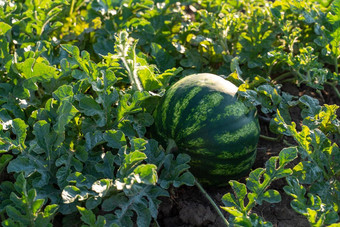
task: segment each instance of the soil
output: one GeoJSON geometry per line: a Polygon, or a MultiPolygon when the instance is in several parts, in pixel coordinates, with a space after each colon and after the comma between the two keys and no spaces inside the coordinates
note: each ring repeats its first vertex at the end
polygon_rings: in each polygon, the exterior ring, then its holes
{"type": "MultiPolygon", "coordinates": [[[[170,198],[163,198],[160,206],[158,218],[158,224],[163,227],[191,227],[195,226],[210,227],[216,227],[225,226],[215,210],[206,198],[202,194],[196,186],[191,187],[183,186],[179,188],[172,188],[170,198]]],[[[283,188],[286,184],[285,180],[281,179],[273,182],[270,188],[278,190],[281,195],[281,202],[274,204],[270,204],[265,202],[261,205],[256,206],[252,211],[263,217],[264,220],[272,223],[274,227],[287,227],[291,226],[298,227],[302,227],[309,226],[307,219],[303,216],[295,212],[290,206],[292,198],[283,191],[283,188]]],[[[282,90],[291,94],[299,97],[305,94],[318,99],[321,105],[326,103],[329,104],[336,104],[340,106],[340,101],[330,87],[325,87],[322,97],[310,88],[305,86],[298,87],[292,84],[284,84],[282,90]]],[[[264,167],[264,163],[272,156],[276,156],[287,145],[282,142],[273,142],[261,139],[259,140],[257,157],[253,169],[264,167]]],[[[219,188],[205,188],[208,193],[213,199],[218,206],[223,206],[221,199],[224,194],[232,191],[230,185],[219,188]]],[[[300,109],[297,107],[290,110],[292,120],[296,122],[298,126],[302,120],[300,114],[300,109]]],[[[276,136],[271,134],[266,123],[262,121],[261,128],[261,134],[269,136],[276,136]]],[[[283,138],[291,144],[295,144],[292,138],[283,138]]],[[[297,160],[288,167],[292,167],[300,161],[297,160]]],[[[222,211],[227,219],[229,213],[222,211]]],[[[245,178],[238,180],[245,184],[245,178]]]]}

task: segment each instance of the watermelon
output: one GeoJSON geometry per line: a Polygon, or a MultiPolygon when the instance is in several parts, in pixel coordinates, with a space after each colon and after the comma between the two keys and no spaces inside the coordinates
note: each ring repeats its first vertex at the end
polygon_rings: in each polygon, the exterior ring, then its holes
{"type": "Polygon", "coordinates": [[[175,141],[179,152],[185,153],[191,155],[190,170],[199,181],[201,183],[211,185],[222,185],[227,184],[227,180],[240,178],[249,172],[256,158],[256,149],[260,133],[260,128],[256,109],[247,107],[244,103],[239,100],[237,94],[238,89],[235,85],[219,76],[207,73],[189,75],[177,82],[168,89],[162,98],[154,113],[155,123],[155,129],[161,141],[175,141]]]}

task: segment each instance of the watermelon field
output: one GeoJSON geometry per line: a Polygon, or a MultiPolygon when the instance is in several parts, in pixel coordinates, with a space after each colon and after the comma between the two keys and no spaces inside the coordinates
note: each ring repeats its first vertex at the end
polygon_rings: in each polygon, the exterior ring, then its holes
{"type": "Polygon", "coordinates": [[[76,227],[159,226],[163,227],[220,226],[290,226],[303,227],[340,226],[340,85],[340,0],[229,0],[184,0],[0,0],[0,225],[4,227],[35,227],[58,226],[76,227]]]}

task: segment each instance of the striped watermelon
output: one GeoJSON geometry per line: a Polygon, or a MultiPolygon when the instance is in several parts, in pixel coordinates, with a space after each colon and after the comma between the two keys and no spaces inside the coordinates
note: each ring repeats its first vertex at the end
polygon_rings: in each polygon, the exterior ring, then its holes
{"type": "Polygon", "coordinates": [[[203,73],[188,76],[180,80],[168,89],[155,111],[155,125],[157,133],[163,140],[171,139],[175,141],[179,152],[188,153],[191,157],[191,172],[198,178],[201,183],[215,185],[221,185],[226,184],[228,179],[236,179],[248,173],[254,163],[256,154],[256,147],[259,139],[260,129],[256,109],[250,109],[237,99],[237,92],[238,88],[230,82],[216,75],[212,74],[203,73]]]}

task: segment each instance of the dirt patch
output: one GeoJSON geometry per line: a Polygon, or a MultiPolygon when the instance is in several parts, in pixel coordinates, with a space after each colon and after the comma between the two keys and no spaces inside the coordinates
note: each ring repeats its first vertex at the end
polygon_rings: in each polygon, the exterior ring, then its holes
{"type": "MultiPolygon", "coordinates": [[[[177,189],[173,189],[172,194],[170,198],[164,198],[159,210],[158,222],[160,226],[169,227],[177,226],[180,227],[198,226],[219,227],[225,226],[223,222],[214,209],[207,200],[196,187],[190,187],[184,186],[177,189]]],[[[227,188],[225,189],[217,188],[215,189],[207,189],[208,192],[213,198],[218,205],[223,205],[220,200],[227,188]]]]}

